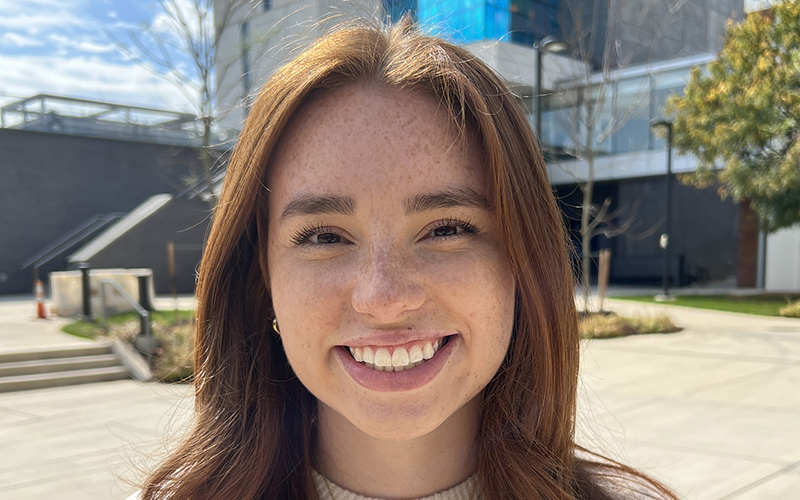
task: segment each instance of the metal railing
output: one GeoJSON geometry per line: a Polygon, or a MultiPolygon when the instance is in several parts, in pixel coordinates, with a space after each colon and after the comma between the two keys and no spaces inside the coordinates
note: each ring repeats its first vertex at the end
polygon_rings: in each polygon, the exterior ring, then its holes
{"type": "Polygon", "coordinates": [[[140,317],[140,335],[151,335],[150,322],[150,316],[149,312],[130,296],[118,282],[112,278],[106,278],[99,281],[100,286],[101,314],[103,321],[103,327],[107,332],[108,328],[107,316],[106,291],[107,286],[111,286],[128,304],[132,306],[140,317]]]}
{"type": "Polygon", "coordinates": [[[126,214],[123,212],[114,212],[107,214],[99,214],[91,217],[66,233],[61,236],[26,260],[21,265],[22,270],[32,266],[34,270],[34,279],[38,279],[38,268],[44,264],[55,258],[107,226],[112,222],[121,218],[126,214]]]}
{"type": "MultiPolygon", "coordinates": [[[[152,365],[152,358],[156,354],[158,347],[158,341],[151,331],[151,319],[150,312],[138,302],[130,296],[120,284],[112,278],[99,279],[101,306],[101,312],[104,330],[108,333],[108,319],[106,299],[106,290],[109,285],[130,305],[134,308],[140,319],[140,332],[134,341],[134,345],[139,351],[147,356],[152,365]]],[[[143,284],[140,279],[140,286],[143,284]]]]}

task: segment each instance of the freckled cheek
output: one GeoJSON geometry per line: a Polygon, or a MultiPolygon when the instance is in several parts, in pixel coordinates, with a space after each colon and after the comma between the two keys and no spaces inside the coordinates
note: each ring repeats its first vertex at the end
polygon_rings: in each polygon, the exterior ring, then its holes
{"type": "Polygon", "coordinates": [[[275,263],[272,282],[273,301],[277,312],[284,347],[293,366],[301,359],[328,355],[333,341],[331,333],[335,331],[345,304],[341,275],[329,266],[321,266],[316,263],[303,262],[295,264],[283,261],[275,263]]]}
{"type": "Polygon", "coordinates": [[[476,253],[451,256],[447,259],[442,259],[437,262],[428,262],[423,265],[422,269],[431,285],[441,297],[454,307],[460,309],[462,313],[467,309],[465,315],[471,319],[478,320],[507,315],[510,307],[513,316],[514,282],[510,269],[500,257],[494,254],[476,253]]]}

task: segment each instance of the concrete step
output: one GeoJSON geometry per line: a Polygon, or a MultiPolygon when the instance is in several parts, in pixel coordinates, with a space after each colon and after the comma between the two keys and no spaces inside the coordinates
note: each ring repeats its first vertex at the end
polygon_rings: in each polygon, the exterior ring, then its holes
{"type": "Polygon", "coordinates": [[[124,379],[130,378],[127,372],[122,366],[65,371],[49,373],[13,376],[0,378],[0,393],[54,387],[124,379]]]}
{"type": "Polygon", "coordinates": [[[60,358],[78,357],[111,354],[111,343],[105,342],[99,342],[85,345],[58,347],[56,348],[30,349],[25,351],[0,353],[0,363],[8,363],[60,358]]]}
{"type": "Polygon", "coordinates": [[[48,373],[120,366],[120,362],[114,354],[101,354],[100,355],[68,357],[66,358],[42,359],[27,361],[8,362],[0,363],[0,378],[5,377],[48,373]]]}

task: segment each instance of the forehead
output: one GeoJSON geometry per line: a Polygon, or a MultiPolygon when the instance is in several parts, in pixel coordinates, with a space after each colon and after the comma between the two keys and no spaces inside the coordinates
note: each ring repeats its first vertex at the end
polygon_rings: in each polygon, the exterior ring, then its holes
{"type": "Polygon", "coordinates": [[[470,136],[461,134],[448,111],[433,97],[424,93],[392,89],[366,84],[353,84],[318,96],[305,103],[290,121],[280,140],[271,162],[267,187],[274,191],[286,188],[316,191],[339,191],[348,186],[353,190],[367,185],[373,188],[420,182],[459,183],[471,188],[485,190],[485,169],[482,150],[470,136]]]}

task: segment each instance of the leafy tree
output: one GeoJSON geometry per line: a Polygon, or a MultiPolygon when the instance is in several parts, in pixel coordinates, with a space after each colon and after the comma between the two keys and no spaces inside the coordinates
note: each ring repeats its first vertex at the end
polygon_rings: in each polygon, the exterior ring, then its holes
{"type": "Polygon", "coordinates": [[[758,215],[765,231],[773,231],[800,222],[800,0],[789,0],[777,4],[768,12],[752,14],[741,24],[729,24],[725,44],[718,58],[708,66],[707,71],[696,68],[692,73],[683,98],[676,96],[669,101],[668,111],[674,115],[673,142],[681,152],[694,154],[698,160],[698,171],[684,177],[685,182],[703,186],[718,184],[721,197],[731,196],[736,201],[749,200],[750,206],[758,215]]]}

